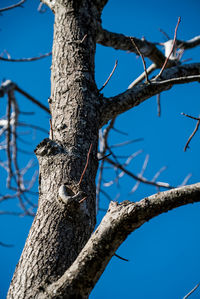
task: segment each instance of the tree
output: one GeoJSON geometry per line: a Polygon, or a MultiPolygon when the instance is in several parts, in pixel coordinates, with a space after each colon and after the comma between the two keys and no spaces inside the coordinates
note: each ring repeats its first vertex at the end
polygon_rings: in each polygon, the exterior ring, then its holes
{"type": "MultiPolygon", "coordinates": [[[[96,87],[94,76],[94,59],[96,42],[117,48],[132,51],[138,54],[138,50],[153,61],[153,68],[162,68],[167,58],[152,43],[111,33],[101,28],[101,12],[107,1],[95,1],[60,1],[59,3],[51,1],[46,2],[54,12],[55,16],[53,56],[51,80],[52,89],[49,101],[52,119],[52,128],[50,134],[50,139],[46,139],[39,144],[35,151],[40,164],[40,193],[38,210],[35,218],[21,258],[12,281],[8,298],[20,296],[27,298],[36,296],[45,297],[87,297],[94,285],[119,246],[130,233],[150,219],[173,208],[189,203],[199,201],[199,184],[189,186],[178,189],[167,191],[145,199],[138,203],[124,202],[120,204],[111,203],[109,210],[101,224],[92,236],[96,220],[95,189],[95,180],[98,164],[98,158],[103,159],[103,155],[97,158],[98,132],[101,127],[118,115],[138,105],[150,97],[170,88],[175,84],[199,81],[200,63],[184,65],[179,65],[176,60],[169,59],[167,64],[159,76],[152,78],[150,82],[139,83],[124,93],[111,98],[105,98],[96,87]],[[21,279],[23,271],[24,280],[21,279]]],[[[198,45],[199,37],[189,42],[176,41],[180,48],[198,45]]],[[[107,161],[113,163],[111,158],[106,157],[107,161]]],[[[118,167],[125,171],[118,163],[118,167]]]]}

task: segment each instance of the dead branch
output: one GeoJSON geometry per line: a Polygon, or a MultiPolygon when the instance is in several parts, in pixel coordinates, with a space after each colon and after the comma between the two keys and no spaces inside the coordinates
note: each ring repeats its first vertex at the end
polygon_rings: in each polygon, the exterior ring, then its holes
{"type": "Polygon", "coordinates": [[[187,295],[183,297],[183,299],[187,299],[199,286],[200,284],[199,282],[187,295]]]}
{"type": "MultiPolygon", "coordinates": [[[[149,159],[149,155],[146,155],[141,171],[138,175],[139,178],[142,178],[147,166],[149,159]]],[[[141,182],[139,181],[137,181],[135,185],[131,190],[130,192],[131,194],[135,192],[139,186],[141,182]]]]}
{"type": "Polygon", "coordinates": [[[15,88],[15,90],[22,94],[23,95],[28,99],[38,106],[44,110],[48,113],[50,114],[50,110],[40,102],[34,98],[26,92],[20,88],[16,85],[15,88]]]}
{"type": "Polygon", "coordinates": [[[179,16],[178,21],[175,29],[174,38],[171,46],[171,50],[169,52],[168,56],[167,56],[165,61],[159,73],[155,78],[156,80],[159,76],[160,77],[164,70],[167,64],[174,49],[176,41],[177,30],[181,20],[181,19],[179,16]]]}
{"type": "Polygon", "coordinates": [[[145,76],[146,80],[146,82],[149,82],[147,68],[146,69],[146,64],[144,58],[144,57],[139,48],[132,37],[130,37],[130,39],[133,45],[136,49],[140,57],[141,57],[144,69],[145,76]]]}
{"type": "Polygon", "coordinates": [[[17,3],[9,6],[8,7],[0,8],[0,12],[2,12],[18,7],[22,7],[22,4],[27,0],[22,0],[17,3]]]}
{"type": "Polygon", "coordinates": [[[146,73],[147,71],[147,75],[150,75],[153,71],[157,69],[157,67],[155,63],[151,64],[147,69],[146,72],[144,72],[131,83],[128,87],[128,89],[129,89],[135,86],[139,83],[143,81],[145,79],[146,73]]]}
{"type": "Polygon", "coordinates": [[[27,58],[20,58],[16,59],[12,58],[11,57],[7,58],[0,56],[0,60],[7,62],[30,62],[42,59],[48,57],[52,55],[52,52],[48,52],[50,53],[43,54],[39,56],[27,58]]]}
{"type": "Polygon", "coordinates": [[[199,82],[200,80],[200,63],[196,63],[194,64],[189,64],[177,66],[164,70],[162,74],[162,80],[159,78],[158,80],[154,79],[151,80],[151,84],[139,84],[130,89],[129,89],[122,93],[116,96],[108,98],[102,98],[101,127],[105,124],[111,119],[124,112],[138,105],[147,99],[155,95],[171,88],[175,84],[180,84],[192,82],[196,81],[199,82]]]}
{"type": "Polygon", "coordinates": [[[67,271],[54,283],[50,284],[40,295],[40,299],[43,299],[48,297],[55,298],[59,295],[66,296],[70,294],[80,294],[84,297],[87,297],[103,272],[112,257],[117,249],[130,233],[134,231],[152,218],[156,216],[183,205],[200,201],[200,183],[196,184],[158,193],[144,199],[138,202],[133,203],[126,201],[119,204],[116,202],[111,202],[107,213],[96,230],[92,235],[87,243],[80,253],[77,258],[67,271]]]}
{"type": "Polygon", "coordinates": [[[184,148],[184,151],[188,150],[186,149],[189,148],[189,144],[196,133],[198,131],[200,123],[200,118],[197,122],[194,130],[188,139],[188,142],[187,140],[186,144],[184,148]]]}
{"type": "Polygon", "coordinates": [[[157,114],[159,118],[161,115],[161,109],[160,96],[160,92],[157,96],[157,114]]]}
{"type": "Polygon", "coordinates": [[[151,181],[150,181],[145,178],[134,175],[134,174],[125,168],[120,164],[115,162],[109,158],[106,158],[106,161],[112,165],[118,168],[131,177],[137,181],[150,185],[157,186],[155,187],[170,189],[174,188],[175,187],[171,186],[167,183],[161,182],[156,182],[158,183],[151,181]]]}
{"type": "Polygon", "coordinates": [[[103,85],[99,90],[99,92],[103,90],[104,88],[108,83],[114,73],[115,70],[118,64],[118,59],[117,61],[116,59],[115,64],[112,71],[106,81],[103,85]]]}

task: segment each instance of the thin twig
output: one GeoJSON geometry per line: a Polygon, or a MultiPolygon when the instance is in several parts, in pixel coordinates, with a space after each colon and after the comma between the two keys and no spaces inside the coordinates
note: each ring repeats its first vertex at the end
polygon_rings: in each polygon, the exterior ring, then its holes
{"type": "Polygon", "coordinates": [[[0,60],[7,62],[30,62],[42,59],[48,57],[52,55],[52,52],[48,52],[48,53],[40,55],[41,56],[26,58],[19,58],[17,59],[9,58],[1,57],[0,55],[0,60]]]}
{"type": "Polygon", "coordinates": [[[7,124],[6,141],[6,149],[7,155],[8,167],[7,184],[7,188],[10,188],[11,180],[13,174],[12,170],[12,166],[11,149],[11,115],[11,98],[10,93],[13,91],[9,91],[8,93],[8,97],[7,114],[7,124]]]}
{"type": "Polygon", "coordinates": [[[131,36],[130,39],[133,45],[136,49],[138,53],[142,60],[145,73],[146,81],[146,82],[150,82],[148,78],[148,74],[146,66],[146,63],[144,57],[139,48],[136,44],[133,38],[131,36]]]}
{"type": "Polygon", "coordinates": [[[78,185],[80,185],[82,181],[84,175],[86,171],[89,161],[89,159],[92,147],[92,143],[91,142],[90,146],[87,156],[87,160],[83,171],[80,178],[78,185]]]}
{"type": "MultiPolygon", "coordinates": [[[[130,89],[135,86],[139,83],[145,79],[146,75],[146,74],[144,71],[140,76],[135,79],[128,87],[128,89],[130,89]]],[[[154,70],[156,70],[158,68],[156,64],[154,63],[152,63],[147,69],[146,71],[149,76],[154,70]]]]}
{"type": "Polygon", "coordinates": [[[47,9],[46,8],[42,8],[44,4],[45,3],[40,2],[39,7],[38,5],[37,11],[41,13],[45,13],[47,9]]]}
{"type": "Polygon", "coordinates": [[[126,145],[128,145],[132,143],[139,142],[137,141],[142,141],[145,139],[141,138],[137,138],[137,139],[130,140],[117,144],[111,145],[110,148],[114,148],[119,147],[126,145]]]}
{"type": "Polygon", "coordinates": [[[165,166],[163,166],[154,176],[152,180],[152,182],[155,182],[162,172],[166,170],[167,167],[165,166]]]}
{"type": "Polygon", "coordinates": [[[155,182],[149,181],[145,178],[143,177],[139,177],[135,175],[131,172],[118,163],[117,163],[112,160],[108,158],[105,159],[110,163],[110,164],[115,166],[120,169],[128,175],[134,179],[139,181],[145,184],[152,185],[158,187],[166,188],[167,189],[171,189],[175,187],[169,185],[168,183],[160,182],[155,182]]]}
{"type": "Polygon", "coordinates": [[[123,135],[128,136],[128,133],[122,131],[114,127],[112,129],[118,133],[122,134],[123,135]]]}
{"type": "Polygon", "coordinates": [[[177,187],[185,186],[190,178],[191,178],[192,174],[190,173],[184,178],[183,182],[177,187]]]}
{"type": "Polygon", "coordinates": [[[200,120],[199,116],[198,118],[184,113],[181,113],[181,115],[183,115],[189,118],[199,121],[200,120]]]}
{"type": "Polygon", "coordinates": [[[0,246],[5,247],[13,247],[15,245],[10,244],[6,244],[0,241],[0,246]]]}
{"type": "Polygon", "coordinates": [[[96,214],[97,214],[99,209],[100,193],[102,180],[104,167],[104,161],[102,161],[99,169],[99,173],[97,185],[96,190],[96,214]]]}
{"type": "Polygon", "coordinates": [[[22,4],[27,0],[22,0],[17,3],[10,6],[4,8],[0,8],[0,12],[3,12],[17,7],[20,6],[22,7],[22,4]]]}
{"type": "Polygon", "coordinates": [[[159,31],[165,36],[167,40],[170,40],[170,38],[168,34],[163,30],[160,28],[159,27],[159,31]]]}
{"type": "Polygon", "coordinates": [[[199,282],[187,295],[183,297],[183,299],[187,299],[199,286],[200,284],[199,282]]]}
{"type": "MultiPolygon", "coordinates": [[[[138,177],[143,177],[143,175],[146,169],[149,159],[149,155],[147,154],[144,161],[141,171],[138,175],[138,177]]],[[[139,181],[137,181],[133,188],[132,188],[130,192],[131,194],[135,192],[139,186],[141,182],[139,181]]]]}
{"type": "Polygon", "coordinates": [[[188,139],[188,140],[184,148],[184,151],[188,150],[186,149],[189,148],[189,144],[192,139],[198,130],[200,123],[200,118],[197,122],[196,126],[194,130],[188,139]]]}
{"type": "MultiPolygon", "coordinates": [[[[139,150],[128,157],[124,164],[120,164],[116,158],[116,156],[113,156],[115,159],[117,164],[122,165],[120,166],[125,167],[129,165],[133,158],[134,158],[143,152],[141,151],[143,150],[139,150]]],[[[123,171],[118,174],[117,175],[114,180],[110,181],[111,182],[104,183],[104,186],[108,187],[115,183],[115,182],[119,182],[117,181],[124,176],[125,172],[123,171]]],[[[113,153],[111,154],[113,155],[113,153]]]]}
{"type": "Polygon", "coordinates": [[[114,256],[115,256],[120,259],[127,262],[130,260],[127,259],[122,257],[115,253],[114,256]]]}
{"type": "Polygon", "coordinates": [[[177,32],[178,27],[181,20],[180,16],[178,19],[178,20],[175,30],[174,37],[171,50],[163,65],[159,73],[155,78],[156,79],[161,76],[161,75],[165,68],[172,53],[176,42],[176,38],[177,32]]]}
{"type": "Polygon", "coordinates": [[[33,103],[37,105],[48,113],[50,114],[50,110],[45,106],[41,103],[26,92],[24,91],[16,85],[15,86],[15,90],[17,91],[33,102],[33,103]]]}
{"type": "Polygon", "coordinates": [[[98,161],[104,160],[105,158],[110,156],[112,154],[110,153],[98,159],[98,161]]]}
{"type": "Polygon", "coordinates": [[[161,115],[161,107],[160,98],[160,94],[161,93],[157,94],[157,114],[159,118],[161,115]]]}
{"type": "Polygon", "coordinates": [[[99,92],[103,90],[104,88],[108,83],[112,76],[113,75],[118,63],[118,59],[117,61],[116,59],[115,64],[112,71],[109,76],[105,83],[103,85],[99,90],[99,92]]]}

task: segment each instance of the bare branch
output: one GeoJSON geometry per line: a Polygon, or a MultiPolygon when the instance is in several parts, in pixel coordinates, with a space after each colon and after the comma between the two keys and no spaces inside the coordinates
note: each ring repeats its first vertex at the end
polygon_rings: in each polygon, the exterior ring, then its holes
{"type": "MultiPolygon", "coordinates": [[[[137,54],[138,54],[137,48],[133,47],[130,37],[124,36],[126,35],[110,32],[100,27],[99,28],[99,29],[97,37],[97,43],[98,43],[104,46],[111,47],[112,47],[117,50],[118,49],[133,52],[137,54]]],[[[137,46],[140,50],[141,53],[146,57],[147,57],[154,62],[157,66],[158,67],[162,67],[163,64],[165,60],[165,57],[163,53],[158,49],[157,48],[154,43],[151,43],[147,41],[132,37],[132,38],[137,45],[137,46]]]]}
{"type": "Polygon", "coordinates": [[[47,298],[48,294],[52,298],[70,296],[75,298],[77,294],[81,295],[83,298],[88,296],[94,286],[103,272],[111,258],[115,253],[117,249],[126,238],[132,232],[154,217],[180,206],[200,201],[200,183],[167,191],[158,193],[144,199],[139,202],[133,203],[125,201],[120,204],[115,202],[111,202],[109,209],[98,227],[82,250],[77,258],[70,268],[58,280],[47,287],[44,292],[40,294],[40,299],[47,298]]]}
{"type": "Polygon", "coordinates": [[[52,55],[52,52],[48,52],[50,53],[43,54],[39,56],[35,57],[25,58],[14,59],[9,57],[10,58],[5,58],[1,56],[0,55],[0,60],[8,62],[30,62],[42,59],[48,57],[52,55]]]}
{"type": "Polygon", "coordinates": [[[152,64],[147,68],[146,72],[143,72],[140,76],[135,79],[128,87],[128,89],[130,89],[145,79],[146,75],[147,72],[147,75],[149,75],[156,69],[157,69],[156,63],[155,65],[154,63],[152,64]]]}
{"type": "MultiPolygon", "coordinates": [[[[139,178],[142,178],[147,166],[149,159],[149,155],[146,155],[141,171],[138,175],[139,178]]],[[[139,185],[141,182],[139,181],[137,181],[135,185],[131,190],[130,193],[134,193],[137,189],[139,185]]]]}
{"type": "Polygon", "coordinates": [[[198,36],[197,36],[187,41],[183,41],[179,40],[176,41],[178,47],[182,49],[190,49],[195,47],[199,45],[200,45],[200,35],[198,36]]]}
{"type": "Polygon", "coordinates": [[[166,55],[167,56],[165,61],[159,73],[156,77],[156,79],[161,76],[161,75],[165,68],[167,64],[174,49],[176,41],[177,30],[181,20],[181,19],[179,16],[178,21],[175,29],[174,38],[172,44],[169,46],[171,46],[171,50],[169,52],[168,56],[166,55]]]}
{"type": "Polygon", "coordinates": [[[112,71],[109,76],[105,83],[103,85],[99,90],[99,92],[103,90],[104,88],[108,83],[112,76],[113,75],[118,63],[118,59],[117,61],[116,59],[115,64],[112,71]]]}
{"type": "Polygon", "coordinates": [[[183,115],[189,118],[199,121],[200,120],[199,116],[198,118],[184,113],[181,113],[181,115],[183,115]]]}
{"type": "Polygon", "coordinates": [[[146,69],[146,64],[144,58],[144,57],[137,45],[132,37],[130,37],[130,39],[133,45],[136,49],[138,53],[142,60],[143,64],[144,70],[146,81],[147,82],[149,82],[147,68],[146,69]]]}
{"type": "Polygon", "coordinates": [[[160,98],[160,94],[161,93],[157,94],[157,114],[159,118],[161,115],[161,107],[160,98]]]}
{"type": "Polygon", "coordinates": [[[171,88],[175,84],[180,84],[192,82],[196,81],[200,83],[200,63],[194,63],[196,64],[191,64],[173,67],[165,70],[162,74],[162,78],[156,79],[158,80],[153,79],[149,82],[152,84],[139,84],[128,90],[114,97],[107,98],[102,99],[101,126],[107,123],[109,119],[110,119],[138,105],[144,101],[155,95],[171,88]]]}
{"type": "Polygon", "coordinates": [[[137,181],[141,182],[142,183],[155,186],[161,188],[166,188],[168,189],[173,188],[175,187],[171,186],[167,183],[162,182],[158,182],[150,181],[143,177],[137,176],[135,175],[120,164],[115,162],[112,160],[108,158],[106,158],[106,161],[118,168],[131,177],[137,181]]]}
{"type": "Polygon", "coordinates": [[[160,28],[159,27],[159,31],[165,36],[167,40],[170,40],[170,38],[168,34],[163,30],[160,28]]]}
{"type": "Polygon", "coordinates": [[[14,8],[19,7],[21,6],[22,8],[22,4],[27,0],[22,0],[17,3],[10,6],[4,8],[0,8],[0,12],[3,12],[14,8]]]}
{"type": "Polygon", "coordinates": [[[183,299],[187,299],[199,286],[200,284],[199,282],[187,295],[183,297],[183,299]]]}
{"type": "Polygon", "coordinates": [[[199,119],[196,124],[196,126],[194,130],[188,139],[188,140],[184,148],[184,151],[186,151],[189,146],[189,144],[196,133],[198,131],[200,123],[200,119],[199,119]]]}
{"type": "Polygon", "coordinates": [[[5,247],[13,247],[13,245],[11,244],[7,244],[0,241],[0,246],[5,247]]]}
{"type": "Polygon", "coordinates": [[[20,88],[16,85],[15,88],[16,92],[17,91],[33,102],[33,103],[37,105],[48,113],[50,114],[50,110],[40,102],[34,98],[26,92],[20,88]]]}
{"type": "Polygon", "coordinates": [[[37,9],[37,11],[41,13],[45,13],[47,9],[42,7],[44,6],[42,5],[44,5],[41,1],[37,9]]]}
{"type": "Polygon", "coordinates": [[[197,118],[187,114],[183,113],[180,113],[183,115],[187,117],[192,119],[197,120],[196,126],[194,130],[188,139],[188,140],[184,148],[184,151],[188,150],[186,149],[189,148],[189,144],[194,136],[198,130],[200,123],[200,118],[197,118]]]}
{"type": "Polygon", "coordinates": [[[49,113],[50,113],[50,111],[47,107],[37,100],[30,95],[26,92],[20,88],[13,82],[11,80],[7,80],[1,84],[0,89],[0,97],[2,97],[6,94],[7,94],[9,90],[13,90],[13,89],[17,91],[33,102],[33,103],[37,105],[44,110],[49,113]]]}
{"type": "MultiPolygon", "coordinates": [[[[98,43],[104,46],[111,47],[112,47],[117,50],[118,49],[136,53],[137,54],[138,53],[137,49],[132,47],[130,39],[131,38],[122,34],[121,34],[110,32],[104,29],[100,26],[99,26],[97,38],[97,43],[98,43]]],[[[154,43],[147,41],[143,39],[133,38],[143,56],[147,57],[158,67],[156,68],[161,68],[163,65],[166,59],[165,55],[156,47],[156,44],[161,44],[159,43],[154,43]]],[[[182,49],[190,49],[199,45],[200,45],[200,36],[197,36],[187,41],[183,41],[179,40],[176,41],[178,47],[182,49]]],[[[177,63],[173,60],[169,60],[167,64],[167,68],[173,66],[177,63]]]]}

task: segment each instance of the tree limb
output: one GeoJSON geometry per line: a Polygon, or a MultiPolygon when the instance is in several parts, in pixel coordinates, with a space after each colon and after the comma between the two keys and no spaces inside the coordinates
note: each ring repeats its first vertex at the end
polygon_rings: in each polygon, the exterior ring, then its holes
{"type": "MultiPolygon", "coordinates": [[[[129,36],[126,36],[122,34],[110,32],[109,31],[104,29],[100,26],[99,26],[97,38],[97,43],[98,43],[104,46],[111,47],[112,47],[117,50],[123,50],[133,52],[137,54],[139,54],[137,50],[132,44],[129,36]]],[[[143,56],[147,57],[153,62],[154,62],[157,67],[157,68],[161,68],[163,65],[166,59],[165,55],[155,46],[159,43],[153,43],[143,39],[140,39],[133,37],[132,38],[138,47],[143,56]]],[[[176,43],[179,48],[184,49],[190,49],[199,45],[200,45],[200,36],[197,36],[187,41],[177,40],[176,43]]],[[[172,60],[169,60],[167,66],[168,67],[174,66],[176,62],[172,60]]]]}
{"type": "MultiPolygon", "coordinates": [[[[137,54],[139,54],[137,50],[133,45],[129,37],[122,34],[110,32],[104,29],[99,26],[99,29],[97,37],[97,43],[98,43],[104,46],[111,47],[117,50],[123,50],[133,52],[137,54]]],[[[158,67],[162,67],[163,64],[165,60],[165,55],[158,49],[157,48],[154,43],[151,43],[145,40],[137,39],[139,38],[132,37],[132,39],[138,47],[141,53],[146,57],[147,57],[154,62],[157,66],[158,67]]],[[[170,64],[174,66],[174,63],[170,64]]]]}
{"type": "Polygon", "coordinates": [[[193,82],[195,81],[200,82],[200,63],[196,63],[192,64],[185,65],[172,67],[163,71],[162,76],[157,79],[158,80],[152,79],[149,84],[143,83],[144,84],[139,84],[130,89],[116,96],[109,98],[103,98],[102,104],[101,121],[100,126],[102,126],[108,122],[112,118],[138,105],[153,96],[171,88],[175,84],[179,84],[193,82]]]}
{"type": "Polygon", "coordinates": [[[19,7],[21,6],[22,8],[22,4],[27,0],[22,0],[17,3],[9,6],[8,7],[0,8],[0,12],[3,12],[14,8],[19,7]]]}
{"type": "Polygon", "coordinates": [[[190,49],[195,47],[199,45],[200,45],[200,35],[198,36],[197,36],[187,41],[185,41],[177,40],[176,43],[179,48],[183,49],[187,50],[185,49],[190,49]]]}
{"type": "Polygon", "coordinates": [[[200,183],[195,184],[155,194],[140,201],[135,203],[125,201],[120,204],[116,202],[111,202],[108,212],[104,217],[101,223],[89,240],[71,267],[66,271],[62,277],[48,287],[44,292],[40,294],[39,298],[66,298],[73,298],[77,298],[78,294],[82,298],[88,298],[89,294],[105,269],[108,263],[118,248],[131,232],[132,232],[154,217],[180,206],[200,201],[200,183]]]}

